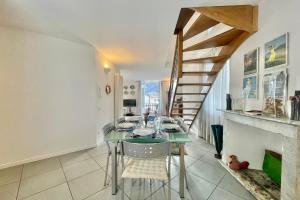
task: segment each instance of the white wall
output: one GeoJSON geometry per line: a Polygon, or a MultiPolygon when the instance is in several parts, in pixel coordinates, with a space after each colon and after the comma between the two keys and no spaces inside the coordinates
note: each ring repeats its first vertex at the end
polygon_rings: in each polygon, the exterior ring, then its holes
{"type": "MultiPolygon", "coordinates": [[[[300,60],[298,48],[300,41],[299,34],[300,36],[300,28],[296,21],[300,18],[299,8],[300,6],[300,1],[296,0],[285,1],[277,0],[272,0],[272,2],[265,0],[261,0],[259,4],[259,21],[258,32],[256,33],[243,43],[239,49],[234,53],[231,59],[230,82],[230,92],[233,98],[242,98],[243,65],[244,54],[258,47],[260,48],[259,65],[259,90],[258,92],[259,96],[257,100],[247,100],[247,110],[252,109],[257,109],[262,110],[263,106],[263,88],[262,80],[264,72],[264,58],[263,54],[264,50],[264,44],[269,41],[289,31],[290,40],[289,45],[289,54],[290,52],[288,70],[289,77],[288,84],[288,96],[293,95],[295,90],[300,90],[300,70],[299,66],[300,60]]],[[[252,149],[253,153],[258,150],[271,149],[281,153],[282,151],[282,138],[277,136],[271,135],[265,131],[259,130],[246,126],[235,124],[236,130],[234,139],[238,148],[238,142],[243,142],[247,141],[252,147],[244,150],[245,151],[252,149]],[[244,135],[240,134],[242,130],[244,135]]],[[[234,152],[240,154],[243,159],[247,159],[246,152],[241,151],[239,152],[234,152]]],[[[255,152],[262,160],[264,152],[262,150],[260,153],[255,152]]],[[[257,165],[251,166],[257,168],[261,167],[261,159],[257,165]]]]}
{"type": "Polygon", "coordinates": [[[98,89],[97,100],[97,135],[97,142],[98,144],[103,142],[103,135],[102,128],[105,124],[109,123],[114,122],[115,117],[115,113],[114,109],[115,103],[114,101],[115,99],[114,95],[115,91],[114,85],[115,73],[119,73],[119,69],[116,67],[111,63],[99,52],[97,52],[97,85],[98,89]],[[105,89],[106,85],[112,86],[111,87],[111,92],[110,94],[106,94],[105,89]],[[105,68],[109,68],[111,70],[105,70],[105,68]]]}
{"type": "MultiPolygon", "coordinates": [[[[0,108],[0,169],[10,166],[53,156],[94,146],[96,145],[97,123],[100,117],[97,118],[97,94],[96,83],[103,85],[107,80],[110,84],[112,79],[107,79],[101,70],[102,66],[96,63],[96,53],[93,47],[44,35],[12,28],[0,27],[0,108]],[[98,68],[98,79],[96,73],[98,68]]],[[[108,105],[105,109],[106,116],[111,117],[109,113],[113,113],[110,100],[114,98],[110,96],[106,101],[108,105]]]]}
{"type": "Polygon", "coordinates": [[[289,31],[290,40],[289,45],[289,53],[290,51],[288,70],[289,77],[288,84],[288,95],[293,95],[295,90],[300,88],[300,67],[299,69],[300,58],[298,48],[300,41],[299,34],[300,36],[300,27],[297,22],[300,17],[299,9],[300,5],[300,1],[296,0],[283,1],[279,0],[272,0],[272,2],[265,0],[261,0],[259,4],[259,21],[258,32],[256,33],[247,40],[242,45],[234,54],[231,59],[231,77],[237,77],[235,78],[231,78],[230,91],[234,98],[241,98],[242,96],[243,61],[244,54],[260,46],[259,79],[259,98],[256,100],[249,100],[248,109],[262,109],[263,101],[262,81],[264,70],[264,58],[263,54],[264,50],[264,44],[269,41],[289,31]]]}

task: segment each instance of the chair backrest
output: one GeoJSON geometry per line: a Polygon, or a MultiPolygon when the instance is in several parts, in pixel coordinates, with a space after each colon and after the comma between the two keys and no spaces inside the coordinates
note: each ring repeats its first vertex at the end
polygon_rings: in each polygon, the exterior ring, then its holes
{"type": "Polygon", "coordinates": [[[124,123],[125,121],[125,117],[121,117],[117,119],[117,124],[124,123]]]}
{"type": "Polygon", "coordinates": [[[166,157],[170,155],[170,144],[169,142],[155,143],[133,143],[125,141],[121,143],[123,144],[122,145],[123,155],[134,158],[142,159],[149,158],[155,158],[166,157]]]}
{"type": "Polygon", "coordinates": [[[110,123],[106,124],[104,127],[103,125],[102,131],[103,129],[103,134],[106,135],[110,132],[115,129],[115,127],[113,123],[110,123]]]}
{"type": "Polygon", "coordinates": [[[188,135],[189,129],[189,128],[187,124],[183,123],[179,126],[184,130],[182,131],[186,132],[188,135]]]}
{"type": "Polygon", "coordinates": [[[175,120],[177,123],[177,124],[181,126],[183,123],[184,125],[184,119],[181,117],[176,117],[175,120]]]}

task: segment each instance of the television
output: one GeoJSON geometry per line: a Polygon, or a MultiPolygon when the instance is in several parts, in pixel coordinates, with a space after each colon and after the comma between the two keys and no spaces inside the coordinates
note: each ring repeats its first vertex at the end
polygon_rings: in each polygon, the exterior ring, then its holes
{"type": "Polygon", "coordinates": [[[124,99],[123,102],[123,106],[126,107],[136,107],[136,99],[124,99]]]}

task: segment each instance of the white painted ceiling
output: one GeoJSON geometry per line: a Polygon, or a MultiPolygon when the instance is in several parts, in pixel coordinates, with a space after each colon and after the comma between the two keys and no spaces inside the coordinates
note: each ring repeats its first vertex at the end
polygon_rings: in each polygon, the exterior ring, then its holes
{"type": "Polygon", "coordinates": [[[74,41],[88,43],[92,45],[102,52],[110,61],[121,69],[126,76],[137,79],[160,79],[170,75],[170,69],[165,67],[167,57],[173,55],[168,55],[174,47],[172,45],[173,33],[180,9],[183,7],[236,4],[255,4],[259,0],[0,0],[0,25],[5,26],[12,26],[42,33],[74,41]]]}

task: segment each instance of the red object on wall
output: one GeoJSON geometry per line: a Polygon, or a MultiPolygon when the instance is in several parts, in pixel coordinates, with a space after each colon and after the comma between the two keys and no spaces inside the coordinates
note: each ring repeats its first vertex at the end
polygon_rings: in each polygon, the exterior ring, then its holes
{"type": "Polygon", "coordinates": [[[110,85],[106,85],[105,92],[106,90],[106,94],[110,94],[111,92],[111,86],[110,85]]]}

